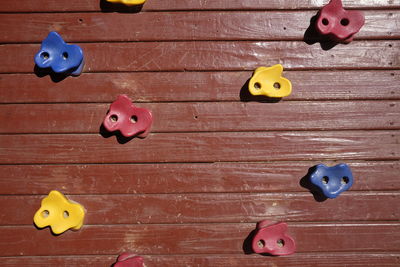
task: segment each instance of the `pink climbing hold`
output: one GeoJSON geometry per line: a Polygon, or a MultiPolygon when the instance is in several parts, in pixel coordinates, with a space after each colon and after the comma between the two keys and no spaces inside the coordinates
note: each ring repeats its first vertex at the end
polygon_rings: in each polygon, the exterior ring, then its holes
{"type": "Polygon", "coordinates": [[[143,138],[147,136],[150,130],[153,120],[151,112],[148,109],[135,107],[130,99],[125,95],[119,95],[116,101],[111,104],[110,109],[105,118],[103,124],[104,126],[109,132],[120,131],[121,134],[126,137],[131,137],[135,136],[143,138]]]}
{"type": "Polygon", "coordinates": [[[115,267],[145,267],[144,264],[143,258],[139,256],[129,253],[123,253],[118,257],[117,262],[112,266],[115,267]]]}
{"type": "Polygon", "coordinates": [[[319,33],[327,36],[333,41],[340,43],[349,43],[353,40],[354,36],[361,28],[365,24],[365,19],[363,13],[359,11],[347,10],[344,9],[341,0],[331,0],[328,4],[321,9],[316,23],[316,27],[319,33]]]}
{"type": "Polygon", "coordinates": [[[252,248],[255,253],[267,253],[271,255],[281,256],[282,255],[289,255],[295,253],[296,248],[294,240],[286,233],[288,228],[286,223],[280,222],[276,223],[272,223],[266,220],[257,223],[256,233],[253,239],[252,244],[252,248]]]}

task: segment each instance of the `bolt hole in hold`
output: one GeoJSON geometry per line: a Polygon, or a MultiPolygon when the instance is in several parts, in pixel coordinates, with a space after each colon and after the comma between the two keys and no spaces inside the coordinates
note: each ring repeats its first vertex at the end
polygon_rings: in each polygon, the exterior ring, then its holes
{"type": "Polygon", "coordinates": [[[324,184],[328,184],[329,180],[329,177],[328,176],[324,176],[322,179],[322,183],[324,184]]]}
{"type": "Polygon", "coordinates": [[[350,22],[349,19],[345,18],[340,21],[340,22],[342,26],[348,26],[350,22]]]}
{"type": "Polygon", "coordinates": [[[283,247],[285,245],[284,240],[280,239],[276,241],[278,242],[277,243],[278,247],[283,247]]]}
{"type": "Polygon", "coordinates": [[[264,248],[265,246],[265,241],[263,240],[259,240],[257,243],[258,247],[260,248],[264,248]]]}
{"type": "Polygon", "coordinates": [[[50,55],[48,54],[50,53],[44,52],[41,54],[41,57],[44,59],[48,59],[50,55]]]}
{"type": "Polygon", "coordinates": [[[281,84],[277,82],[275,82],[273,86],[276,90],[279,90],[281,88],[281,84]]]}
{"type": "Polygon", "coordinates": [[[63,217],[66,219],[69,218],[69,212],[68,211],[64,211],[63,213],[63,217]]]}
{"type": "Polygon", "coordinates": [[[254,84],[254,88],[257,90],[260,90],[261,88],[261,84],[257,82],[254,84]]]}
{"type": "Polygon", "coordinates": [[[68,59],[68,53],[66,52],[65,51],[62,55],[64,60],[68,59]]]}
{"type": "Polygon", "coordinates": [[[116,115],[111,115],[109,118],[111,122],[117,122],[118,120],[118,116],[116,115]]]}
{"type": "Polygon", "coordinates": [[[49,215],[50,214],[48,210],[43,210],[45,211],[41,211],[43,212],[41,213],[43,218],[47,218],[49,215]]]}
{"type": "Polygon", "coordinates": [[[133,115],[133,117],[132,115],[130,119],[131,123],[137,123],[138,119],[137,116],[133,115]]]}
{"type": "Polygon", "coordinates": [[[341,185],[342,183],[344,185],[349,183],[349,178],[347,176],[343,176],[345,177],[342,177],[341,181],[341,185]]]}
{"type": "Polygon", "coordinates": [[[325,18],[323,19],[322,20],[322,24],[326,26],[329,25],[329,20],[325,18]]]}

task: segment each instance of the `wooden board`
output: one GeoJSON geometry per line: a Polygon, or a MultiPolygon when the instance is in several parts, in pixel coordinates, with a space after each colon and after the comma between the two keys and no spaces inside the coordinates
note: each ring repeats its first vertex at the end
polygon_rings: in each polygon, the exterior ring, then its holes
{"type": "MultiPolygon", "coordinates": [[[[152,194],[175,193],[222,193],[227,192],[234,193],[238,192],[247,193],[255,192],[260,193],[285,192],[306,192],[307,190],[299,186],[300,179],[306,175],[309,168],[317,162],[278,162],[244,163],[237,162],[233,163],[157,164],[96,164],[84,165],[80,164],[64,165],[0,165],[0,193],[6,195],[26,195],[37,194],[42,195],[47,194],[53,187],[71,194],[152,194]],[[24,183],[28,186],[19,186],[24,183]]],[[[364,161],[353,162],[345,161],[351,166],[353,174],[357,179],[352,187],[352,191],[364,191],[371,192],[400,190],[400,185],[398,181],[398,172],[400,165],[400,161],[364,161]]],[[[321,161],[326,164],[331,165],[336,163],[331,161],[321,161]]]]}
{"type": "MultiPolygon", "coordinates": [[[[331,130],[356,129],[400,129],[400,101],[363,101],[351,102],[347,101],[333,102],[319,102],[285,102],[266,105],[265,103],[234,103],[230,102],[202,103],[163,103],[140,105],[144,107],[150,109],[154,114],[154,121],[153,132],[187,132],[232,131],[258,131],[281,130],[316,130],[327,129],[331,130]]],[[[0,105],[0,122],[2,126],[0,133],[98,133],[109,105],[105,104],[35,104],[22,106],[13,104],[9,105],[0,105]]]]}
{"type": "MultiPolygon", "coordinates": [[[[177,11],[186,10],[194,10],[198,11],[207,10],[248,10],[299,9],[317,9],[328,3],[328,0],[311,1],[307,0],[299,0],[295,1],[289,0],[271,0],[267,1],[261,0],[229,0],[229,3],[225,0],[204,1],[204,0],[154,0],[146,2],[143,7],[143,11],[166,11],[173,10],[177,11]]],[[[83,1],[79,0],[37,0],[33,2],[29,0],[19,0],[18,2],[11,0],[3,0],[3,3],[0,7],[0,12],[55,12],[100,11],[102,6],[107,6],[103,0],[87,0],[83,1]]],[[[400,0],[383,0],[378,2],[375,0],[344,0],[343,2],[346,7],[353,8],[371,8],[375,9],[394,8],[400,8],[400,0]]]]}
{"type": "Polygon", "coordinates": [[[344,266],[367,267],[396,267],[400,265],[400,182],[400,102],[400,0],[342,0],[346,8],[364,11],[366,23],[351,44],[328,47],[312,33],[311,20],[328,0],[213,0],[148,0],[141,10],[114,9],[103,0],[1,0],[0,6],[0,266],[34,266],[111,267],[120,253],[127,251],[142,255],[147,267],[213,266],[324,267],[344,266]],[[49,31],[58,31],[68,43],[76,43],[83,48],[86,62],[83,75],[77,77],[62,77],[45,75],[34,68],[33,57],[49,31]],[[59,190],[73,200],[83,204],[87,212],[83,228],[76,232],[69,231],[59,236],[52,235],[48,228],[40,230],[34,227],[32,219],[42,200],[52,190],[59,190]],[[152,131],[146,139],[127,139],[107,133],[101,126],[105,113],[119,94],[126,94],[139,106],[151,109],[154,116],[152,131]],[[257,222],[264,219],[287,222],[297,245],[297,254],[281,257],[250,254],[249,243],[257,222]],[[353,187],[336,199],[323,200],[312,194],[305,183],[311,166],[321,163],[331,166],[343,162],[349,164],[355,178],[353,187]],[[279,101],[249,96],[247,83],[256,67],[278,64],[285,66],[284,75],[293,83],[293,94],[279,101]]]}
{"type": "MultiPolygon", "coordinates": [[[[34,74],[0,74],[0,90],[2,94],[1,103],[45,103],[98,102],[109,103],[113,102],[118,94],[126,94],[132,97],[134,102],[172,102],[193,101],[197,102],[212,101],[238,101],[242,99],[247,102],[252,100],[245,91],[245,82],[253,75],[249,72],[160,72],[155,75],[151,72],[105,73],[86,73],[75,79],[66,79],[56,84],[47,76],[40,79],[34,74]],[[35,94],[30,93],[34,90],[35,94]]],[[[291,80],[294,88],[292,94],[284,100],[381,100],[400,100],[400,95],[399,85],[400,81],[400,70],[380,71],[375,70],[369,71],[334,71],[328,70],[326,71],[288,71],[283,74],[291,80]]]]}
{"type": "MultiPolygon", "coordinates": [[[[305,31],[310,25],[310,19],[316,15],[315,11],[279,12],[275,11],[251,12],[226,12],[214,11],[212,12],[202,12],[195,15],[189,12],[167,12],[128,14],[122,16],[117,13],[108,14],[104,13],[72,13],[61,16],[55,13],[35,14],[6,14],[0,15],[2,22],[0,26],[0,42],[22,43],[27,42],[40,42],[48,34],[42,30],[57,31],[67,42],[132,41],[219,40],[303,40],[305,31]]],[[[356,37],[358,39],[378,39],[388,36],[392,39],[400,39],[400,29],[396,23],[400,18],[400,11],[387,10],[389,11],[366,11],[365,14],[367,23],[356,37]]]]}
{"type": "MultiPolygon", "coordinates": [[[[80,44],[86,56],[85,72],[154,71],[182,71],[253,70],[257,67],[265,65],[283,64],[285,68],[298,70],[309,69],[354,69],[357,61],[356,69],[395,69],[400,67],[400,59],[399,55],[400,41],[396,40],[382,41],[355,41],[348,45],[343,45],[327,52],[321,49],[319,45],[310,46],[301,41],[290,42],[282,41],[269,42],[265,41],[254,42],[246,41],[193,42],[161,42],[95,43],[86,43],[80,44]]],[[[3,62],[0,66],[0,73],[32,73],[34,69],[34,63],[32,57],[39,51],[40,45],[36,44],[11,44],[0,46],[0,56],[3,62]]]]}

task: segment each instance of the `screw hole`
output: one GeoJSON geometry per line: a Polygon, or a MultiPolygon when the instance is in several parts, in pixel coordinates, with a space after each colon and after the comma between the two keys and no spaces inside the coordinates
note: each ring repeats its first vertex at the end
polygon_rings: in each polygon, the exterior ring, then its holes
{"type": "Polygon", "coordinates": [[[391,44],[387,45],[391,48],[394,46],[391,44]]]}
{"type": "Polygon", "coordinates": [[[323,19],[322,20],[322,24],[326,26],[329,25],[329,20],[325,18],[323,19]]]}
{"type": "Polygon", "coordinates": [[[287,28],[285,27],[282,29],[287,30],[287,28]]]}
{"type": "Polygon", "coordinates": [[[263,240],[259,240],[257,243],[258,247],[260,248],[264,248],[265,246],[265,241],[263,240]]]}
{"type": "Polygon", "coordinates": [[[118,120],[118,116],[116,115],[111,115],[109,118],[111,122],[117,122],[118,120]]]}
{"type": "Polygon", "coordinates": [[[48,210],[44,210],[44,212],[43,210],[41,214],[43,218],[47,218],[50,214],[48,210]]]}
{"type": "Polygon", "coordinates": [[[48,59],[50,57],[49,53],[45,52],[41,53],[41,58],[46,59],[48,59]]]}
{"type": "Polygon", "coordinates": [[[349,183],[349,178],[347,176],[343,176],[345,177],[342,177],[341,181],[341,185],[342,183],[344,185],[349,183]]]}
{"type": "Polygon", "coordinates": [[[281,88],[281,84],[277,82],[275,82],[273,86],[275,89],[279,90],[281,88]]]}
{"type": "Polygon", "coordinates": [[[278,247],[283,247],[285,244],[284,240],[280,239],[276,241],[278,242],[277,243],[278,247]]]}
{"type": "Polygon", "coordinates": [[[82,23],[84,21],[82,20],[84,19],[80,18],[77,20],[82,23]]]}
{"type": "Polygon", "coordinates": [[[131,123],[137,123],[138,119],[137,116],[133,115],[133,117],[132,115],[130,119],[131,123]]]}
{"type": "Polygon", "coordinates": [[[68,55],[69,56],[67,52],[64,52],[62,55],[64,60],[68,59],[68,55]]]}
{"type": "Polygon", "coordinates": [[[69,212],[68,211],[64,211],[63,214],[63,216],[66,220],[69,216],[69,212]]]}
{"type": "Polygon", "coordinates": [[[342,26],[348,26],[350,22],[349,19],[345,18],[340,21],[340,22],[342,26]]]}
{"type": "Polygon", "coordinates": [[[328,184],[329,180],[329,177],[328,176],[324,176],[322,179],[322,183],[324,184],[328,184]]]}
{"type": "Polygon", "coordinates": [[[195,119],[199,119],[198,118],[197,114],[196,116],[194,116],[195,119]]]}
{"type": "Polygon", "coordinates": [[[257,90],[260,90],[261,88],[261,84],[257,82],[254,84],[254,88],[257,90]]]}

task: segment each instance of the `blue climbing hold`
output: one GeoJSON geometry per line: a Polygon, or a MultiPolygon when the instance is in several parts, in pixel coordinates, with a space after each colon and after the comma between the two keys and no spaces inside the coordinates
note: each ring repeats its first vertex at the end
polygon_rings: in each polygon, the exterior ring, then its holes
{"type": "Polygon", "coordinates": [[[46,39],[42,41],[41,47],[40,51],[36,54],[34,59],[36,64],[39,68],[46,69],[50,67],[53,72],[58,73],[70,74],[76,76],[80,75],[82,71],[84,64],[83,50],[77,45],[70,45],[66,44],[59,34],[55,32],[50,32],[46,39]]]}
{"type": "Polygon", "coordinates": [[[332,167],[328,167],[323,164],[319,164],[315,166],[315,170],[311,173],[310,178],[311,183],[318,187],[324,195],[328,198],[335,198],[343,192],[348,190],[353,184],[353,178],[352,173],[350,167],[346,164],[342,163],[332,167]]]}

